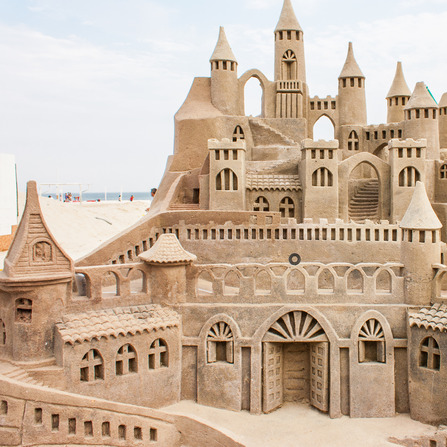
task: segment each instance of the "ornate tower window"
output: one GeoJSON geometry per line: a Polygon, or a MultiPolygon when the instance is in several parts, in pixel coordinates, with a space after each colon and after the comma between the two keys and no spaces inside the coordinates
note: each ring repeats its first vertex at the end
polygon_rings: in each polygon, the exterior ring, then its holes
{"type": "Polygon", "coordinates": [[[116,375],[123,375],[131,373],[137,373],[137,357],[135,349],[129,344],[126,344],[119,348],[116,358],[116,375]]]}
{"type": "Polygon", "coordinates": [[[4,322],[0,318],[0,346],[6,344],[6,327],[4,322]]]}
{"type": "Polygon", "coordinates": [[[234,338],[231,329],[227,323],[223,322],[218,322],[213,325],[208,332],[206,341],[207,345],[207,362],[212,363],[219,362],[234,363],[234,338]]]}
{"type": "Polygon", "coordinates": [[[82,359],[80,366],[80,378],[81,382],[91,382],[97,380],[104,380],[104,362],[102,357],[98,350],[92,349],[86,353],[82,359]]]}
{"type": "Polygon", "coordinates": [[[447,164],[443,164],[440,168],[440,179],[447,179],[447,164]]]}
{"type": "Polygon", "coordinates": [[[297,78],[297,59],[295,53],[291,50],[287,50],[284,54],[282,58],[282,79],[287,80],[293,80],[297,78]]]}
{"type": "Polygon", "coordinates": [[[427,337],[421,342],[420,349],[419,366],[425,368],[433,370],[440,370],[440,352],[439,345],[433,337],[427,337]]]}
{"type": "Polygon", "coordinates": [[[351,151],[355,150],[355,151],[359,150],[359,138],[356,131],[352,130],[349,136],[348,143],[348,150],[351,151]]]}
{"type": "Polygon", "coordinates": [[[279,207],[279,210],[281,214],[281,217],[294,217],[295,215],[295,208],[293,200],[289,197],[286,197],[281,200],[279,207]]]}
{"type": "Polygon", "coordinates": [[[230,169],[226,168],[219,172],[216,177],[216,190],[219,191],[223,190],[230,191],[238,190],[238,179],[236,174],[230,169]]]}
{"type": "Polygon", "coordinates": [[[233,134],[233,142],[235,142],[246,139],[245,138],[245,137],[242,127],[239,125],[235,127],[233,134]]]}
{"type": "Polygon", "coordinates": [[[314,171],[312,175],[312,186],[326,187],[330,187],[333,186],[333,174],[326,168],[322,167],[314,171]]]}
{"type": "Polygon", "coordinates": [[[152,343],[149,350],[149,354],[148,358],[149,364],[149,369],[158,369],[162,367],[169,367],[168,352],[168,347],[166,342],[162,339],[155,339],[152,343]]]}
{"type": "Polygon", "coordinates": [[[375,319],[368,319],[363,325],[359,333],[359,362],[364,363],[371,362],[386,363],[385,352],[385,339],[383,329],[380,323],[375,319]]]}
{"type": "Polygon", "coordinates": [[[265,197],[261,196],[260,196],[256,198],[256,199],[253,206],[253,211],[269,212],[269,203],[268,201],[265,197]]]}
{"type": "Polygon", "coordinates": [[[420,174],[418,170],[414,167],[413,166],[409,166],[405,168],[399,173],[399,186],[402,187],[413,187],[417,184],[415,183],[420,180],[420,174]]]}
{"type": "Polygon", "coordinates": [[[20,298],[16,300],[16,316],[15,321],[18,323],[25,323],[30,324],[32,319],[32,300],[28,299],[20,298]]]}

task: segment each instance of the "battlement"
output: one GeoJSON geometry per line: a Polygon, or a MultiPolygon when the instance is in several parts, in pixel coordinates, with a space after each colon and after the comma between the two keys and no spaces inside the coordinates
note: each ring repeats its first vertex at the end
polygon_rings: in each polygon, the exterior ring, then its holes
{"type": "Polygon", "coordinates": [[[208,142],[208,147],[210,150],[221,149],[242,150],[246,151],[246,144],[244,140],[239,140],[234,142],[227,138],[223,138],[222,140],[214,139],[209,139],[208,142]]]}
{"type": "Polygon", "coordinates": [[[339,147],[339,141],[337,140],[330,140],[328,141],[324,140],[320,140],[316,141],[311,139],[304,139],[301,143],[301,148],[302,150],[311,149],[338,149],[339,147]]]}
{"type": "Polygon", "coordinates": [[[408,138],[404,140],[395,139],[391,139],[388,144],[388,148],[390,149],[397,148],[426,148],[427,146],[427,140],[425,139],[421,139],[415,140],[411,138],[408,138]]]}
{"type": "Polygon", "coordinates": [[[321,98],[317,96],[315,96],[309,99],[309,102],[310,110],[336,110],[337,106],[337,102],[336,98],[329,95],[325,98],[321,98]]]}

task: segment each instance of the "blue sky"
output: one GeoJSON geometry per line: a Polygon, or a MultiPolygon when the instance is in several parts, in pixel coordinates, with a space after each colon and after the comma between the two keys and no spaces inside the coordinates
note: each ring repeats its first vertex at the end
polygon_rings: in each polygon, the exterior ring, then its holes
{"type": "MultiPolygon", "coordinates": [[[[29,178],[42,182],[81,182],[92,185],[91,190],[111,190],[143,191],[157,185],[163,173],[167,156],[173,152],[173,116],[184,100],[194,76],[209,76],[209,58],[216,42],[219,25],[224,25],[228,38],[239,63],[239,75],[251,68],[260,68],[271,80],[273,72],[273,33],[282,5],[282,0],[228,0],[224,2],[196,0],[0,0],[0,152],[15,154],[18,167],[20,190],[29,178]]],[[[327,96],[337,94],[337,77],[344,63],[348,42],[352,39],[357,60],[366,77],[369,124],[384,122],[386,118],[385,97],[393,79],[396,61],[401,60],[410,90],[419,81],[425,81],[438,101],[447,87],[446,75],[447,69],[447,0],[370,1],[332,0],[292,0],[296,14],[304,31],[306,50],[307,78],[311,95],[327,96]]],[[[259,89],[250,82],[247,94],[251,97],[259,89]]]]}

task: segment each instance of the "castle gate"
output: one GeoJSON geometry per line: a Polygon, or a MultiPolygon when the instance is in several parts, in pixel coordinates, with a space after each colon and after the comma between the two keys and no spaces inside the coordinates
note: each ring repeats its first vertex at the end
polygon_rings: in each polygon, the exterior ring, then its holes
{"type": "Polygon", "coordinates": [[[327,336],[321,326],[315,318],[306,312],[302,311],[292,311],[279,318],[268,330],[262,340],[262,409],[266,414],[280,407],[285,402],[305,402],[324,412],[329,411],[329,344],[327,336]]]}

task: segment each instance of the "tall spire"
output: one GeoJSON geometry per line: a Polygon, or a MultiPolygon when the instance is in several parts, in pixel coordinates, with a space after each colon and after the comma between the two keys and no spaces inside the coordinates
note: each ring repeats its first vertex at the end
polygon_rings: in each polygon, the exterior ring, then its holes
{"type": "Polygon", "coordinates": [[[429,92],[424,82],[417,82],[414,90],[409,101],[406,106],[405,110],[411,109],[426,108],[438,108],[438,106],[433,98],[429,92]]]}
{"type": "Polygon", "coordinates": [[[402,96],[409,97],[411,96],[411,92],[405,80],[402,67],[402,63],[399,61],[397,64],[395,76],[392,84],[387,96],[387,99],[393,97],[402,96]]]}
{"type": "Polygon", "coordinates": [[[228,42],[225,32],[224,27],[221,26],[220,28],[218,41],[216,45],[215,49],[210,59],[210,62],[215,61],[221,60],[228,61],[237,62],[237,61],[228,42]]]}
{"type": "Polygon", "coordinates": [[[441,229],[442,225],[433,209],[426,192],[424,183],[417,181],[415,189],[411,201],[403,218],[399,226],[404,229],[429,230],[441,229]]]}
{"type": "Polygon", "coordinates": [[[276,27],[275,32],[280,31],[302,31],[301,27],[297,19],[295,14],[290,0],[284,0],[284,2],[281,14],[278,23],[276,27]]]}
{"type": "Polygon", "coordinates": [[[353,49],[352,42],[349,42],[348,51],[347,57],[343,68],[340,74],[339,78],[347,78],[358,77],[365,78],[362,72],[355,59],[353,49]]]}

